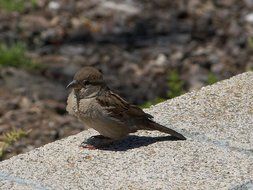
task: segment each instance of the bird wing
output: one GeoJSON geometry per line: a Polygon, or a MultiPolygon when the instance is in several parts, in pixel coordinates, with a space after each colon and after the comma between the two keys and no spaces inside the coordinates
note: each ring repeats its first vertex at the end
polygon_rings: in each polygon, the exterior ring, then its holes
{"type": "Polygon", "coordinates": [[[120,121],[124,121],[132,119],[136,120],[141,119],[151,119],[154,117],[149,114],[145,113],[143,110],[138,107],[134,105],[132,105],[118,95],[110,91],[109,91],[101,95],[96,98],[98,103],[103,107],[104,107],[109,115],[114,118],[120,121]]]}
{"type": "Polygon", "coordinates": [[[124,125],[127,123],[129,124],[127,125],[132,127],[132,132],[134,132],[139,129],[150,130],[157,130],[162,132],[167,133],[180,139],[185,140],[186,138],[181,134],[171,129],[161,125],[157,123],[152,120],[153,116],[144,112],[143,110],[136,106],[130,104],[118,95],[110,91],[109,91],[97,97],[96,98],[97,102],[105,109],[110,116],[119,122],[124,125]]]}

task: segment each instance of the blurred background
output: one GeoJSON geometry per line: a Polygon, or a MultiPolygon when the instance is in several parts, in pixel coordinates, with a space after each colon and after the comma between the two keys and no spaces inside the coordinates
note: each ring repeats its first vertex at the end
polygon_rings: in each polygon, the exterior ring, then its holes
{"type": "Polygon", "coordinates": [[[144,108],[157,103],[230,77],[237,74],[253,69],[253,0],[179,0],[175,1],[165,0],[50,0],[0,0],[0,161],[17,154],[28,151],[42,145],[79,132],[83,130],[83,125],[66,113],[65,109],[68,92],[65,87],[71,80],[75,72],[83,66],[93,66],[101,69],[109,86],[127,100],[144,108]]]}

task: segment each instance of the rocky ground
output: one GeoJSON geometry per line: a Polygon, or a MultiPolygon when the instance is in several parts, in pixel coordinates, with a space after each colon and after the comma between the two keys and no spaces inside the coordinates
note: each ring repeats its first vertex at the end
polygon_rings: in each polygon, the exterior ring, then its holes
{"type": "Polygon", "coordinates": [[[197,89],[210,83],[209,78],[210,74],[219,80],[226,78],[253,68],[252,56],[253,46],[253,0],[247,0],[242,1],[230,0],[219,1],[213,0],[181,0],[173,2],[164,0],[152,1],[139,1],[69,0],[38,0],[32,5],[27,1],[22,11],[7,11],[1,7],[0,12],[0,42],[10,44],[21,41],[28,46],[27,56],[44,66],[42,70],[30,70],[19,68],[1,67],[0,72],[0,135],[16,128],[30,131],[27,137],[22,139],[6,149],[3,159],[55,140],[83,130],[83,125],[65,113],[65,103],[68,92],[64,88],[78,69],[85,65],[95,66],[102,70],[110,87],[131,102],[139,105],[159,97],[166,98],[167,93],[170,89],[167,80],[170,71],[175,70],[184,82],[182,92],[197,89]]]}

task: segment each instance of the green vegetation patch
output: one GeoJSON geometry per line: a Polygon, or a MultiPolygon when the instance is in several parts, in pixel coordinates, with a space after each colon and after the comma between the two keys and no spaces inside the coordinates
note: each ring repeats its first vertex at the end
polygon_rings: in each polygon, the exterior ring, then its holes
{"type": "Polygon", "coordinates": [[[155,105],[162,102],[166,100],[167,99],[161,98],[157,98],[154,100],[145,102],[144,104],[140,105],[140,108],[145,109],[143,108],[148,108],[153,105],[155,105]]]}
{"type": "Polygon", "coordinates": [[[30,131],[27,131],[27,132],[21,129],[13,129],[12,131],[5,133],[4,134],[0,136],[0,159],[2,158],[7,148],[13,144],[18,141],[22,138],[27,136],[30,131]]]}
{"type": "Polygon", "coordinates": [[[249,48],[253,49],[253,37],[248,37],[247,41],[248,43],[249,48]]]}
{"type": "Polygon", "coordinates": [[[40,65],[31,60],[26,54],[27,49],[26,48],[24,44],[20,43],[13,44],[12,46],[8,46],[2,43],[0,43],[0,67],[12,66],[13,67],[29,69],[36,69],[40,68],[40,65]]]}
{"type": "Polygon", "coordinates": [[[25,8],[28,3],[33,7],[35,7],[37,3],[37,1],[35,0],[0,0],[0,9],[3,9],[7,11],[15,11],[20,12],[24,11],[25,8]]]}
{"type": "Polygon", "coordinates": [[[216,83],[218,80],[217,76],[213,73],[211,72],[209,72],[207,80],[207,84],[210,85],[216,83]]]}
{"type": "Polygon", "coordinates": [[[183,88],[184,86],[184,81],[180,79],[180,75],[179,75],[178,71],[174,70],[170,72],[169,72],[167,80],[167,84],[169,88],[169,92],[168,90],[166,99],[162,98],[159,97],[152,101],[148,101],[139,107],[144,108],[148,108],[152,105],[154,105],[164,101],[167,99],[171,99],[178,96],[182,95],[184,92],[183,88]]]}
{"type": "Polygon", "coordinates": [[[174,70],[175,71],[171,71],[168,76],[167,83],[168,83],[169,91],[167,93],[168,98],[171,99],[178,96],[182,95],[184,92],[183,88],[184,84],[184,81],[180,79],[180,75],[179,75],[178,71],[174,70]]]}

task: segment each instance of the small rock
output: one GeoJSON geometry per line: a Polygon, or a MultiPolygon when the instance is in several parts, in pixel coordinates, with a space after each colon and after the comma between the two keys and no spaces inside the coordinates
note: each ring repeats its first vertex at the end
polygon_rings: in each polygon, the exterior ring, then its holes
{"type": "Polygon", "coordinates": [[[166,55],[162,54],[159,54],[155,62],[156,65],[159,66],[165,66],[167,62],[167,58],[166,55]]]}
{"type": "MultiPolygon", "coordinates": [[[[29,30],[30,32],[34,31],[38,31],[43,30],[49,27],[50,27],[50,23],[45,17],[36,15],[27,15],[22,17],[20,23],[19,22],[19,27],[23,29],[24,30],[29,30]]],[[[27,32],[29,31],[24,31],[27,32]]]]}
{"type": "Polygon", "coordinates": [[[81,45],[64,45],[66,46],[62,46],[60,49],[60,53],[63,55],[68,55],[70,56],[83,54],[85,50],[85,46],[81,45]]]}
{"type": "Polygon", "coordinates": [[[50,3],[49,1],[48,7],[49,9],[54,10],[58,10],[60,8],[60,4],[56,1],[51,1],[50,3]]]}
{"type": "Polygon", "coordinates": [[[30,107],[31,107],[32,104],[30,100],[26,97],[22,97],[19,104],[21,108],[25,108],[26,109],[30,107]]]}
{"type": "Polygon", "coordinates": [[[253,23],[253,13],[250,13],[245,16],[245,20],[250,23],[253,23]]]}
{"type": "Polygon", "coordinates": [[[249,7],[253,7],[253,0],[244,0],[245,4],[249,7]]]}
{"type": "Polygon", "coordinates": [[[106,1],[102,3],[101,6],[105,8],[112,9],[110,10],[118,11],[133,15],[134,14],[138,14],[140,11],[140,9],[133,5],[128,4],[124,3],[117,3],[110,1],[106,1]]]}

